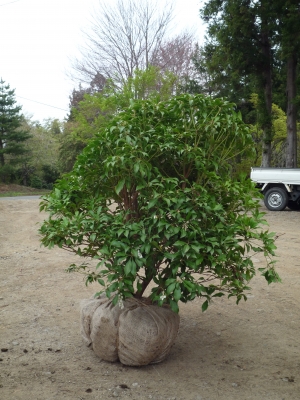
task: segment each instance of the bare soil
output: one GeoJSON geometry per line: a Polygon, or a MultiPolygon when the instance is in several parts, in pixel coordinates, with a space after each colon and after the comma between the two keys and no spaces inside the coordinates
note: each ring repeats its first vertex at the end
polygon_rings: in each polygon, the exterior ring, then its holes
{"type": "MultiPolygon", "coordinates": [[[[266,212],[271,231],[278,232],[278,259],[277,268],[283,283],[268,286],[263,278],[257,277],[252,283],[252,291],[247,301],[236,305],[233,299],[222,298],[215,301],[206,312],[202,314],[200,299],[180,307],[181,324],[178,337],[167,360],[160,364],[137,368],[123,366],[122,364],[105,362],[96,357],[92,350],[84,345],[80,335],[79,318],[79,302],[97,292],[97,286],[85,287],[81,275],[66,274],[65,268],[76,260],[74,256],[58,249],[49,250],[39,246],[38,225],[47,215],[38,212],[39,200],[33,199],[23,200],[2,198],[0,202],[0,340],[0,400],[75,400],[89,400],[117,398],[123,399],[190,400],[241,400],[248,399],[271,400],[300,400],[300,244],[300,213],[288,210],[281,212],[266,212]]],[[[255,257],[257,268],[264,265],[263,256],[255,257]]]]}

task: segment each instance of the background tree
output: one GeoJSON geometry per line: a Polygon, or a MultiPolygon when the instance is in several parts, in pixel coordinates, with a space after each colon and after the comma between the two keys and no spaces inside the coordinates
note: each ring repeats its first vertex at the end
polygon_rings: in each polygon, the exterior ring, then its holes
{"type": "MultiPolygon", "coordinates": [[[[285,158],[287,138],[286,133],[286,113],[279,107],[273,103],[272,106],[272,129],[274,133],[272,144],[272,165],[275,167],[285,167],[286,157],[285,158]]],[[[260,126],[257,122],[259,120],[259,116],[253,119],[254,123],[249,124],[255,148],[255,152],[253,157],[243,161],[243,170],[249,172],[251,166],[261,165],[262,143],[262,139],[263,133],[260,126]]],[[[259,99],[257,94],[252,94],[250,97],[250,101],[252,104],[254,113],[258,113],[259,111],[258,103],[259,99]]]]}
{"type": "Polygon", "coordinates": [[[227,91],[234,93],[237,89],[242,93],[251,81],[259,96],[260,121],[263,131],[262,166],[268,167],[271,162],[271,144],[273,135],[272,128],[272,67],[273,63],[272,42],[275,20],[272,7],[268,1],[260,0],[255,2],[240,0],[209,0],[201,11],[202,19],[208,23],[208,29],[209,41],[205,47],[207,58],[206,62],[209,68],[218,80],[230,85],[227,91]]]}
{"type": "Polygon", "coordinates": [[[71,102],[76,105],[71,109],[70,114],[72,116],[64,126],[60,150],[60,163],[62,171],[71,171],[77,156],[94,136],[98,132],[105,128],[112,118],[118,113],[127,108],[133,100],[138,100],[153,98],[164,100],[168,99],[178,90],[180,78],[167,70],[161,71],[158,67],[150,66],[146,71],[136,70],[130,78],[121,86],[115,84],[111,79],[106,81],[106,84],[101,91],[83,90],[73,93],[78,93],[78,98],[83,100],[71,102]]]}
{"type": "Polygon", "coordinates": [[[177,94],[183,90],[184,84],[188,81],[195,79],[195,75],[197,72],[193,60],[197,47],[197,45],[194,40],[193,34],[190,32],[184,32],[180,34],[164,41],[158,49],[155,56],[152,60],[152,65],[157,67],[162,73],[171,73],[177,77],[176,86],[174,92],[177,94]]]}
{"type": "Polygon", "coordinates": [[[162,3],[148,0],[116,0],[112,2],[100,2],[98,11],[93,17],[93,21],[91,29],[85,33],[87,46],[82,51],[82,58],[74,62],[75,78],[80,80],[78,89],[74,89],[70,97],[70,112],[63,136],[60,159],[63,170],[70,171],[75,161],[77,155],[84,147],[97,130],[102,129],[111,117],[128,106],[133,99],[146,99],[150,96],[156,95],[163,99],[175,94],[185,91],[186,81],[192,80],[195,69],[192,60],[195,50],[195,46],[193,34],[186,31],[172,37],[170,35],[173,12],[172,2],[166,0],[162,3]]]}
{"type": "Polygon", "coordinates": [[[14,166],[24,160],[26,153],[25,141],[29,139],[30,135],[27,130],[22,129],[22,124],[24,120],[24,116],[20,112],[22,107],[16,105],[15,95],[14,90],[11,90],[9,85],[4,82],[1,77],[0,84],[0,158],[1,178],[5,181],[9,179],[13,171],[14,166]]]}
{"type": "Polygon", "coordinates": [[[278,26],[279,38],[278,42],[280,47],[280,54],[286,68],[286,99],[287,121],[286,167],[290,168],[297,167],[297,79],[298,69],[297,67],[300,56],[300,32],[299,28],[300,14],[300,6],[299,1],[293,0],[283,0],[274,2],[276,8],[277,14],[281,16],[278,19],[278,26]]]}
{"type": "Polygon", "coordinates": [[[192,62],[194,66],[193,76],[186,79],[182,88],[183,91],[189,93],[193,94],[197,94],[202,93],[211,96],[219,91],[214,90],[212,86],[213,79],[211,75],[211,71],[209,69],[206,64],[206,58],[204,48],[196,44],[193,53],[192,58],[192,62]]]}
{"type": "Polygon", "coordinates": [[[85,32],[87,45],[82,51],[82,58],[75,61],[74,69],[83,83],[89,84],[98,77],[109,78],[113,80],[115,84],[123,84],[134,75],[135,70],[146,70],[152,65],[161,66],[165,70],[174,72],[180,68],[182,73],[182,65],[187,71],[191,50],[192,34],[185,32],[174,37],[173,42],[170,38],[171,23],[173,18],[173,7],[170,1],[161,2],[145,0],[117,0],[113,2],[100,2],[99,9],[94,15],[91,30],[85,32]]]}
{"type": "Polygon", "coordinates": [[[107,79],[102,76],[101,74],[97,73],[95,77],[91,80],[90,84],[86,87],[82,87],[82,85],[80,81],[77,89],[74,88],[70,96],[69,97],[70,102],[69,103],[70,112],[68,117],[68,121],[73,119],[73,111],[78,108],[79,103],[83,100],[85,95],[88,94],[101,93],[104,89],[107,83],[107,79]]]}
{"type": "Polygon", "coordinates": [[[26,141],[25,146],[27,153],[29,157],[27,161],[20,164],[17,172],[17,176],[22,184],[38,188],[50,188],[60,175],[59,156],[59,149],[63,134],[64,124],[57,119],[46,119],[41,123],[27,118],[23,124],[24,129],[30,132],[31,137],[26,141]]]}
{"type": "Polygon", "coordinates": [[[225,96],[237,103],[244,115],[252,117],[257,110],[258,121],[264,132],[262,139],[262,166],[278,165],[276,158],[271,156],[273,145],[274,133],[272,122],[272,103],[276,104],[287,112],[286,140],[281,142],[286,147],[285,163],[286,167],[297,167],[297,105],[299,101],[297,97],[298,78],[299,72],[298,61],[300,53],[300,38],[299,23],[300,11],[299,2],[295,0],[281,0],[270,2],[263,0],[250,1],[238,0],[209,0],[201,11],[202,18],[208,23],[208,40],[204,47],[204,62],[199,66],[209,71],[210,81],[210,86],[217,91],[217,95],[225,96]],[[259,99],[256,110],[251,109],[250,93],[258,93],[259,99]]]}

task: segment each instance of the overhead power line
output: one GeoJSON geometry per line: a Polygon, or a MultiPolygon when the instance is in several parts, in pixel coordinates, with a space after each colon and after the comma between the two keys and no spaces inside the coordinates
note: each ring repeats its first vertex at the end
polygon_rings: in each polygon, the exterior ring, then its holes
{"type": "Polygon", "coordinates": [[[27,100],[33,102],[49,107],[59,109],[59,110],[68,111],[68,110],[60,108],[61,107],[58,107],[47,104],[37,101],[33,100],[20,96],[16,95],[16,97],[27,100]]]}
{"type": "Polygon", "coordinates": [[[15,0],[7,3],[1,4],[0,3],[0,7],[3,6],[11,4],[22,0],[15,0]]]}

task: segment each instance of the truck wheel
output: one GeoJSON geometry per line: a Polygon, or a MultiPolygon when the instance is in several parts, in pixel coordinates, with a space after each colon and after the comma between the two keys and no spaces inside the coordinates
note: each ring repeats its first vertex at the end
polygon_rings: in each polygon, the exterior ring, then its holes
{"type": "Polygon", "coordinates": [[[264,202],[266,207],[271,211],[281,211],[285,209],[287,205],[288,201],[288,197],[286,192],[284,189],[277,187],[273,187],[266,192],[264,196],[264,202]]]}
{"type": "Polygon", "coordinates": [[[300,204],[296,201],[289,200],[287,205],[291,210],[298,211],[300,210],[300,204]]]}

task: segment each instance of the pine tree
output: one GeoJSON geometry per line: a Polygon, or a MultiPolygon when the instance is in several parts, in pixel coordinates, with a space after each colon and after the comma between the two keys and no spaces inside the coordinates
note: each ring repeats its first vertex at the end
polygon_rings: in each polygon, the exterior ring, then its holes
{"type": "MultiPolygon", "coordinates": [[[[2,172],[6,170],[8,166],[16,164],[22,161],[22,156],[26,154],[26,149],[24,143],[30,136],[29,132],[23,129],[22,130],[23,120],[23,116],[20,112],[22,107],[16,105],[15,95],[15,91],[10,88],[9,84],[5,84],[1,77],[0,84],[0,168],[2,172]]],[[[5,180],[5,174],[2,173],[2,179],[5,180]]]]}

